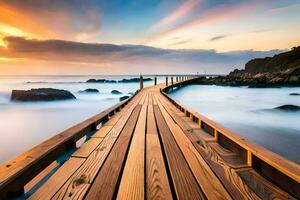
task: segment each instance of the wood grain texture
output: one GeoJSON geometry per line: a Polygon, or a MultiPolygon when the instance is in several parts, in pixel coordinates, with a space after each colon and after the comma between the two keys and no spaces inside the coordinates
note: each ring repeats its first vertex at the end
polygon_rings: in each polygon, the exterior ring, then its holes
{"type": "Polygon", "coordinates": [[[168,165],[172,178],[176,193],[177,199],[206,199],[198,184],[193,175],[185,159],[175,141],[170,130],[169,129],[158,106],[154,104],[154,111],[157,124],[159,131],[160,136],[162,140],[166,156],[168,161],[168,165]]]}
{"type": "Polygon", "coordinates": [[[52,197],[58,190],[72,175],[77,169],[81,166],[85,159],[81,158],[70,158],[69,160],[64,163],[60,169],[53,174],[46,182],[46,183],[41,186],[33,195],[29,197],[30,200],[37,199],[37,200],[41,199],[45,200],[53,198],[52,197]]]}
{"type": "Polygon", "coordinates": [[[273,184],[267,180],[265,179],[252,169],[241,169],[237,171],[239,175],[240,175],[244,182],[246,182],[249,187],[254,191],[263,199],[269,200],[278,199],[278,200],[283,199],[281,200],[288,199],[293,200],[297,199],[293,197],[287,193],[283,191],[273,184]]]}
{"type": "MultiPolygon", "coordinates": [[[[243,181],[234,169],[233,169],[214,151],[211,147],[209,142],[205,142],[204,140],[200,140],[194,135],[189,132],[184,132],[186,136],[187,136],[194,146],[214,172],[230,194],[234,199],[260,199],[243,181]]],[[[180,122],[181,118],[177,118],[173,117],[174,121],[179,125],[181,125],[182,121],[180,122]]],[[[166,102],[166,103],[169,108],[170,113],[172,109],[176,109],[173,105],[166,102]]],[[[172,117],[175,116],[171,114],[172,117]]]]}
{"type": "Polygon", "coordinates": [[[109,132],[112,128],[114,126],[109,126],[106,124],[102,126],[101,127],[94,135],[91,136],[96,138],[98,137],[99,138],[104,138],[109,132]]]}
{"type": "Polygon", "coordinates": [[[29,191],[31,189],[40,181],[46,176],[53,170],[60,165],[55,161],[53,162],[41,172],[28,183],[24,186],[24,191],[25,193],[29,191]]]}
{"type": "Polygon", "coordinates": [[[129,148],[129,143],[133,133],[142,105],[138,105],[133,112],[119,137],[117,141],[105,162],[102,168],[96,178],[88,193],[87,194],[86,199],[90,200],[105,199],[111,199],[115,198],[116,188],[119,181],[123,163],[124,163],[126,158],[126,154],[129,148]]]}
{"type": "Polygon", "coordinates": [[[97,146],[99,146],[103,139],[104,138],[92,138],[90,139],[86,142],[81,145],[78,150],[73,153],[72,156],[73,157],[79,157],[86,158],[95,150],[97,146]]]}
{"type": "Polygon", "coordinates": [[[138,103],[138,101],[143,97],[136,99],[135,103],[132,104],[131,107],[116,124],[107,135],[103,140],[99,146],[93,151],[83,164],[55,195],[52,199],[63,199],[67,198],[72,199],[79,199],[83,198],[86,193],[93,182],[99,170],[102,166],[105,160],[110,153],[112,148],[123,129],[125,129],[126,125],[130,118],[135,117],[134,113],[136,113],[136,106],[138,103]]]}
{"type": "Polygon", "coordinates": [[[144,175],[145,163],[145,139],[146,123],[147,109],[148,95],[143,103],[141,111],[136,125],[126,161],[121,180],[117,197],[117,199],[122,200],[122,199],[135,200],[144,199],[145,196],[144,191],[145,186],[144,185],[145,179],[144,175]]]}
{"type": "Polygon", "coordinates": [[[202,189],[208,199],[231,199],[231,197],[226,190],[222,184],[208,165],[202,157],[195,148],[189,139],[185,135],[181,128],[174,122],[172,118],[165,109],[160,100],[159,95],[157,95],[158,101],[158,105],[163,116],[175,139],[183,154],[193,173],[198,183],[202,189]]]}
{"type": "Polygon", "coordinates": [[[153,109],[152,94],[149,99],[149,103],[147,115],[147,120],[146,143],[146,190],[148,200],[168,199],[172,199],[172,195],[167,175],[166,168],[163,158],[162,151],[158,135],[153,109]]]}

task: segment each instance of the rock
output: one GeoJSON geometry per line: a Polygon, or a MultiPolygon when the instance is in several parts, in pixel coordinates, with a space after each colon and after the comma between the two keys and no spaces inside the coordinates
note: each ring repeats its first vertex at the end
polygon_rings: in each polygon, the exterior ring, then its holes
{"type": "Polygon", "coordinates": [[[117,90],[113,90],[112,89],[111,94],[121,94],[123,93],[117,90]]]}
{"type": "Polygon", "coordinates": [[[293,75],[294,76],[290,76],[288,80],[288,82],[292,84],[297,83],[299,82],[299,78],[298,77],[293,75]]]}
{"type": "Polygon", "coordinates": [[[96,89],[89,88],[82,91],[78,91],[81,93],[99,93],[99,91],[100,90],[96,89]]]}
{"type": "Polygon", "coordinates": [[[132,92],[127,93],[130,95],[134,95],[134,93],[132,92]]]}
{"type": "Polygon", "coordinates": [[[90,79],[85,82],[87,83],[103,83],[107,80],[105,79],[90,79]]]}
{"type": "MultiPolygon", "coordinates": [[[[140,78],[132,78],[130,79],[124,79],[117,81],[120,83],[133,83],[140,82],[140,78]]],[[[149,78],[143,78],[144,83],[146,81],[150,81],[153,79],[149,78]]]]}
{"type": "Polygon", "coordinates": [[[117,83],[117,81],[115,80],[106,80],[105,83],[117,83]]]}
{"type": "Polygon", "coordinates": [[[76,98],[73,94],[68,91],[49,88],[38,88],[40,89],[22,90],[13,90],[12,93],[11,97],[11,101],[50,101],[61,100],[76,99],[76,98]]]}
{"type": "Polygon", "coordinates": [[[121,101],[125,100],[129,98],[129,96],[122,96],[121,98],[120,96],[120,101],[121,101]]]}
{"type": "Polygon", "coordinates": [[[291,93],[288,95],[295,96],[300,96],[300,93],[291,93]]]}
{"type": "Polygon", "coordinates": [[[283,105],[281,106],[273,108],[276,110],[287,111],[300,111],[300,106],[292,105],[283,105]]]}

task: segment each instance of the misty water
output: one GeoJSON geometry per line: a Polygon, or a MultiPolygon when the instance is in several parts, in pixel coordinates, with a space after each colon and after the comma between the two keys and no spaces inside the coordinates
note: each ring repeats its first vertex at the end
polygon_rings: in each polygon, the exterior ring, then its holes
{"type": "Polygon", "coordinates": [[[244,87],[231,87],[196,85],[190,85],[174,91],[169,94],[173,99],[217,122],[243,136],[295,162],[300,163],[300,112],[293,112],[275,111],[271,108],[287,104],[291,104],[300,106],[300,96],[291,96],[290,93],[300,93],[300,88],[278,88],[256,89],[252,89],[244,87]]]}
{"type": "MultiPolygon", "coordinates": [[[[131,78],[139,76],[48,76],[0,76],[0,164],[17,156],[23,152],[68,128],[102,111],[119,102],[121,96],[130,95],[139,88],[139,83],[83,83],[91,78],[113,80],[119,80],[125,78],[131,78]],[[76,96],[77,100],[45,102],[10,102],[11,91],[14,89],[30,89],[32,88],[49,88],[64,89],[69,91],[76,96]],[[80,90],[84,90],[90,88],[98,89],[100,93],[93,94],[89,93],[79,93],[80,90]],[[123,93],[119,95],[109,93],[115,89],[123,93]]],[[[153,81],[143,83],[146,85],[153,85],[153,81]]],[[[162,81],[165,78],[158,78],[158,82],[162,81]]]]}

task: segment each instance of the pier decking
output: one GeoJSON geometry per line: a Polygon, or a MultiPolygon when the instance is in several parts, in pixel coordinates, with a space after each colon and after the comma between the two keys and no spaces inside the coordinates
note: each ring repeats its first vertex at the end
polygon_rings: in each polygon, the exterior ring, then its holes
{"type": "Polygon", "coordinates": [[[131,98],[56,136],[23,154],[15,160],[11,161],[0,168],[0,199],[4,199],[12,195],[18,194],[30,199],[151,199],[256,199],[295,199],[300,198],[300,166],[268,150],[247,140],[199,114],[194,112],[170,99],[165,92],[175,87],[180,87],[193,81],[193,79],[179,80],[175,83],[172,78],[168,86],[161,84],[151,87],[143,88],[131,98]],[[88,133],[90,138],[76,150],[76,141],[88,133]],[[68,151],[70,155],[66,161],[59,163],[56,159],[68,151]]]}

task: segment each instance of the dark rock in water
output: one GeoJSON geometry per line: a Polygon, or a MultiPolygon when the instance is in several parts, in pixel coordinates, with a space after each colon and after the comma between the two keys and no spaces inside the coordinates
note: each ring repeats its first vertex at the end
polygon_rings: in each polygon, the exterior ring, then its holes
{"type": "Polygon", "coordinates": [[[61,90],[49,88],[38,88],[40,89],[22,90],[13,90],[12,93],[11,97],[11,101],[50,101],[61,100],[76,99],[76,97],[70,92],[65,90],[61,90]]]}
{"type": "Polygon", "coordinates": [[[89,88],[82,91],[78,91],[81,93],[99,93],[99,91],[100,90],[96,89],[89,88]]]}
{"type": "Polygon", "coordinates": [[[134,95],[134,93],[132,92],[127,93],[130,95],[134,95]]]}
{"type": "Polygon", "coordinates": [[[288,95],[295,96],[300,96],[300,94],[298,93],[291,93],[288,95]]]}
{"type": "Polygon", "coordinates": [[[105,83],[117,83],[117,81],[115,80],[106,80],[105,83]]]}
{"type": "Polygon", "coordinates": [[[121,101],[125,100],[129,98],[129,96],[122,96],[121,98],[120,96],[120,101],[121,101]]]}
{"type": "Polygon", "coordinates": [[[113,90],[112,89],[111,94],[121,94],[123,93],[117,90],[113,90]]]}
{"type": "MultiPolygon", "coordinates": [[[[135,83],[140,81],[140,78],[132,78],[130,79],[124,79],[117,81],[120,83],[135,83]]],[[[153,79],[149,78],[143,78],[143,81],[150,81],[153,79]]]]}
{"type": "Polygon", "coordinates": [[[105,79],[90,79],[85,82],[89,83],[103,83],[107,80],[105,79]]]}
{"type": "Polygon", "coordinates": [[[300,106],[292,105],[284,105],[274,108],[275,110],[288,111],[300,111],[300,106]]]}

